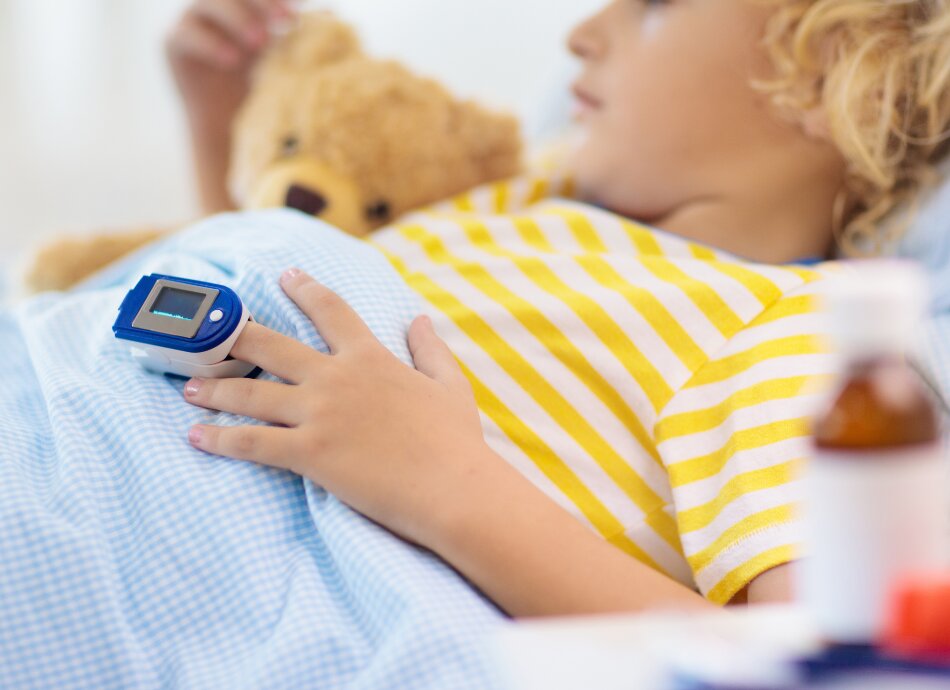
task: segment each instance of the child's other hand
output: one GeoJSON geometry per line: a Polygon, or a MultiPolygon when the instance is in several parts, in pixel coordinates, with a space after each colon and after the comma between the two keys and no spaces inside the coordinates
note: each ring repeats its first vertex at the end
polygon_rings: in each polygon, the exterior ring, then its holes
{"type": "Polygon", "coordinates": [[[248,324],[232,351],[235,358],[254,363],[290,383],[286,384],[246,379],[192,380],[185,387],[185,398],[193,404],[255,418],[283,426],[194,427],[188,437],[194,446],[213,454],[232,456],[290,470],[307,477],[359,511],[409,539],[431,547],[440,525],[451,525],[476,477],[504,463],[484,442],[479,415],[469,383],[448,347],[435,333],[427,316],[415,319],[409,331],[409,345],[418,371],[402,363],[377,340],[361,319],[340,297],[305,274],[290,270],[280,280],[285,291],[307,315],[330,346],[329,356],[253,322],[248,324]]]}
{"type": "Polygon", "coordinates": [[[247,93],[250,69],[270,39],[269,27],[273,22],[289,20],[294,14],[289,0],[194,0],[171,30],[166,40],[166,52],[172,71],[190,117],[200,119],[207,127],[228,129],[235,112],[247,93]]]}

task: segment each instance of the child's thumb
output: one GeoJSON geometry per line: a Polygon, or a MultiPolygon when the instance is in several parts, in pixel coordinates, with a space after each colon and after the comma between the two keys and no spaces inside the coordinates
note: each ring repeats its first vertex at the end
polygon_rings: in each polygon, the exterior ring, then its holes
{"type": "Polygon", "coordinates": [[[427,376],[452,388],[468,387],[468,382],[453,354],[447,345],[435,332],[431,320],[428,316],[421,316],[416,318],[410,326],[408,340],[410,350],[416,369],[427,376]]]}

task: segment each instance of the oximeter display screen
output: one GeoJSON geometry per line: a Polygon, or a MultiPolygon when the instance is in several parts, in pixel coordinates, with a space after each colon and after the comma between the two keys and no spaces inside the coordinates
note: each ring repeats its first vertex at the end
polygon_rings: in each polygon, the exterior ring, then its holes
{"type": "Polygon", "coordinates": [[[206,296],[205,292],[194,292],[166,286],[159,293],[155,299],[150,311],[155,314],[183,320],[193,320],[206,296]]]}

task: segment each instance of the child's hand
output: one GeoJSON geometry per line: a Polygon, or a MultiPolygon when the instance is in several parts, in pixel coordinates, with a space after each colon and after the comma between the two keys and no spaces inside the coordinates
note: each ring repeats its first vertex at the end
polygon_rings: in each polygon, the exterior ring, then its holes
{"type": "Polygon", "coordinates": [[[185,398],[193,404],[256,418],[282,426],[194,427],[188,437],[194,446],[210,453],[231,456],[290,470],[307,477],[359,511],[412,541],[431,546],[438,524],[446,524],[464,502],[460,500],[478,474],[489,470],[493,463],[505,463],[485,445],[478,412],[469,383],[445,343],[436,335],[427,316],[416,319],[409,330],[409,344],[418,371],[404,364],[382,346],[355,312],[337,295],[304,274],[290,270],[280,280],[285,291],[311,319],[332,350],[329,356],[253,322],[248,324],[232,352],[236,358],[257,364],[290,384],[245,379],[193,380],[186,385],[185,398]]]}
{"type": "Polygon", "coordinates": [[[250,69],[270,39],[269,27],[272,22],[288,20],[293,13],[288,0],[194,0],[171,30],[166,41],[166,53],[187,110],[192,119],[198,118],[209,127],[223,127],[226,132],[238,107],[247,93],[250,69]]]}

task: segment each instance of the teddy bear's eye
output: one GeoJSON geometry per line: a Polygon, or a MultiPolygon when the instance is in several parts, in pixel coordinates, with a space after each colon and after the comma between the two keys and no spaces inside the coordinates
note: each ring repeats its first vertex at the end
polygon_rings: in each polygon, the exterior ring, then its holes
{"type": "Polygon", "coordinates": [[[281,154],[285,156],[291,156],[297,153],[299,148],[299,141],[295,135],[288,135],[281,141],[281,154]]]}
{"type": "Polygon", "coordinates": [[[370,205],[366,209],[366,215],[369,220],[376,222],[384,222],[389,219],[391,211],[388,203],[384,201],[379,201],[370,205]]]}

